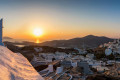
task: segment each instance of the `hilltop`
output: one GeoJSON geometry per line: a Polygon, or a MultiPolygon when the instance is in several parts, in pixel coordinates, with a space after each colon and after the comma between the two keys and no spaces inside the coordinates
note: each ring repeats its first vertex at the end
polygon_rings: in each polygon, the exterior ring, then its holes
{"type": "Polygon", "coordinates": [[[113,41],[113,39],[106,37],[102,36],[102,37],[91,35],[90,35],[83,37],[79,38],[75,38],[67,40],[59,40],[47,41],[39,44],[39,45],[46,46],[59,47],[80,47],[78,48],[87,47],[96,47],[102,44],[107,43],[113,41]]]}

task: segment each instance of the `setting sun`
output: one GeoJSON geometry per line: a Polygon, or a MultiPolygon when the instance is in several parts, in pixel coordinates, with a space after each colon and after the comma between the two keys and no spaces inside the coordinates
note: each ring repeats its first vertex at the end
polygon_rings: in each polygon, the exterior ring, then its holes
{"type": "Polygon", "coordinates": [[[38,37],[42,35],[43,33],[43,31],[39,28],[35,28],[33,34],[34,32],[34,35],[38,37]]]}

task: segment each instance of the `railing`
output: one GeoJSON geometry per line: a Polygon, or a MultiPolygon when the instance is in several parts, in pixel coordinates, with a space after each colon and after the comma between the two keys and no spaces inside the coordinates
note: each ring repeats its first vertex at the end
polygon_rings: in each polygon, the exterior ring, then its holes
{"type": "Polygon", "coordinates": [[[47,68],[39,72],[39,73],[49,70],[48,67],[47,68]]]}
{"type": "Polygon", "coordinates": [[[70,79],[68,80],[72,80],[73,76],[72,75],[68,75],[70,76],[70,79]]]}
{"type": "Polygon", "coordinates": [[[57,80],[68,71],[64,71],[59,77],[54,80],[57,80]]]}
{"type": "Polygon", "coordinates": [[[55,75],[49,78],[48,80],[49,80],[56,76],[58,74],[55,74],[55,75]]]}
{"type": "Polygon", "coordinates": [[[42,77],[45,77],[51,73],[49,72],[45,73],[47,74],[42,75],[42,77]]]}

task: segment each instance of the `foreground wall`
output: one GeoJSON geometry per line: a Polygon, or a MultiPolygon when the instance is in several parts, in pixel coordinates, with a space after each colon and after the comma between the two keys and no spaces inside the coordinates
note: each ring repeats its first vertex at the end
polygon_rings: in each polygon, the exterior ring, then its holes
{"type": "Polygon", "coordinates": [[[0,80],[44,80],[36,71],[25,57],[24,57],[19,53],[14,53],[10,51],[10,50],[5,47],[0,46],[0,80]]]}

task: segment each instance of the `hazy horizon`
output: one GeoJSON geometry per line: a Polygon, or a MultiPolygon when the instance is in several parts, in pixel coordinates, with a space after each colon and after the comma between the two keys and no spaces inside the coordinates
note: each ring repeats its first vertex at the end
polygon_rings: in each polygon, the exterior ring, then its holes
{"type": "Polygon", "coordinates": [[[33,31],[34,28],[38,27],[42,29],[43,33],[39,38],[41,42],[45,41],[52,40],[66,39],[69,39],[77,37],[83,37],[87,35],[104,36],[112,38],[120,38],[120,31],[119,33],[120,25],[120,15],[119,17],[120,11],[120,1],[118,0],[90,0],[92,1],[86,0],[40,0],[4,0],[0,1],[0,18],[3,18],[4,27],[3,31],[5,36],[11,37],[15,39],[22,39],[34,41],[39,37],[34,36],[33,31]]]}
{"type": "MultiPolygon", "coordinates": [[[[3,41],[8,41],[13,42],[19,41],[17,42],[27,41],[32,42],[36,42],[36,38],[35,40],[23,39],[18,38],[20,39],[18,39],[6,36],[3,36],[3,41]],[[10,39],[4,39],[6,38],[12,38],[10,39]],[[14,41],[12,41],[12,40],[13,40],[14,41]]],[[[82,38],[88,36],[95,36],[97,35],[93,35],[92,34],[88,35],[80,37],[74,37],[66,39],[55,39],[45,40],[43,41],[39,39],[40,41],[40,43],[48,41],[59,40],[68,40],[78,38],[82,38]]],[[[105,36],[97,36],[98,37],[105,37],[113,39],[120,39],[120,38],[113,38],[105,36]]]]}

